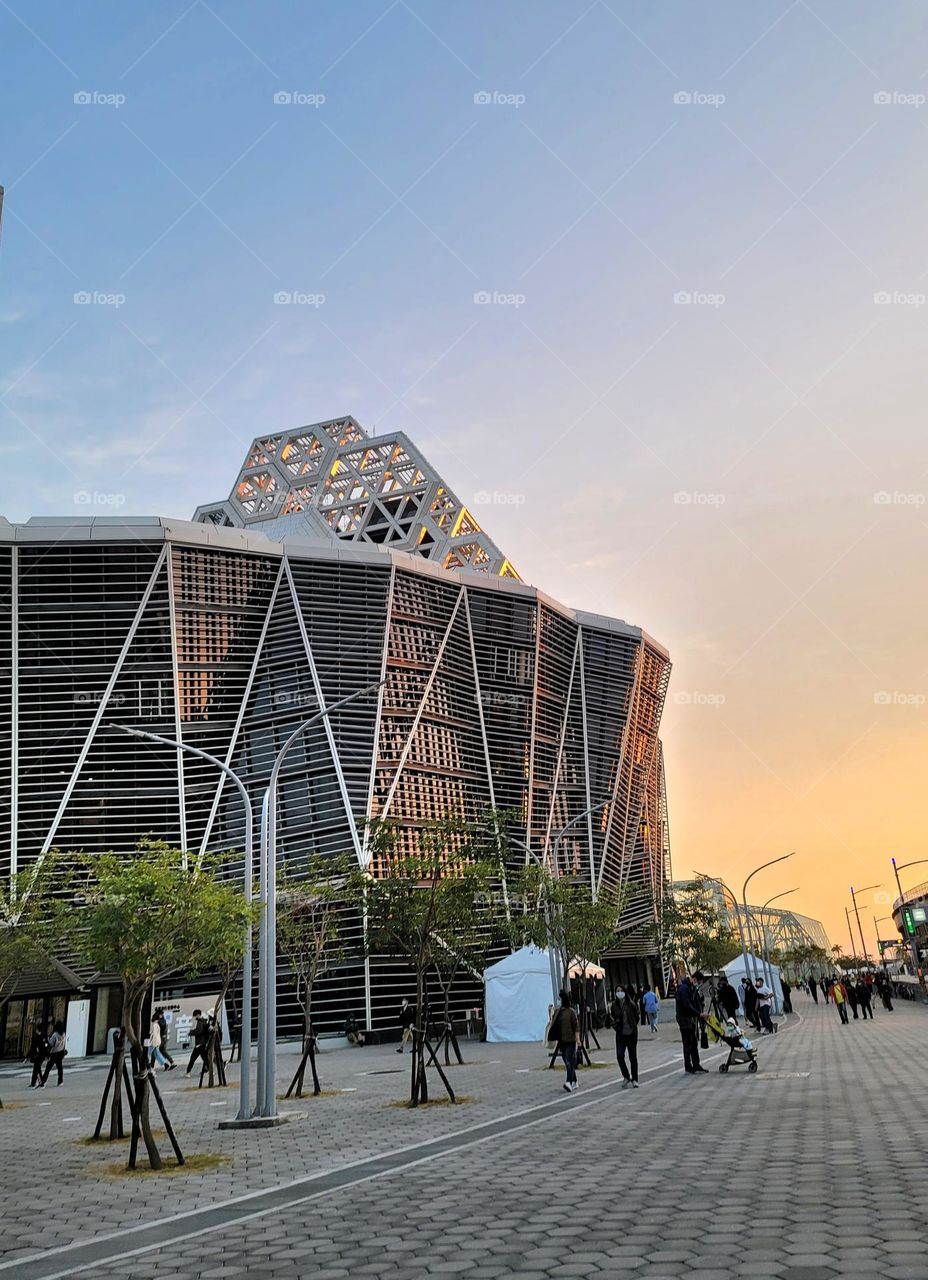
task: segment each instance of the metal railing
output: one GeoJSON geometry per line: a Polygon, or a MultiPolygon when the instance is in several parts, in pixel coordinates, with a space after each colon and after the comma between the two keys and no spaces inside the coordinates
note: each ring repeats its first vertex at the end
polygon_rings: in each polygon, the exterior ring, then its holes
{"type": "Polygon", "coordinates": [[[902,906],[918,899],[928,897],[928,880],[906,891],[899,897],[895,900],[892,906],[892,911],[895,912],[902,906]]]}

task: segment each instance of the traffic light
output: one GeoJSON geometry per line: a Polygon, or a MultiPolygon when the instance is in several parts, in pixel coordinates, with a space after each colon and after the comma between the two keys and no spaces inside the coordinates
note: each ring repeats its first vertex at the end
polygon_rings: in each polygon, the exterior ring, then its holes
{"type": "Polygon", "coordinates": [[[915,935],[915,927],[911,911],[910,909],[904,909],[903,914],[904,923],[907,935],[911,938],[915,935]]]}

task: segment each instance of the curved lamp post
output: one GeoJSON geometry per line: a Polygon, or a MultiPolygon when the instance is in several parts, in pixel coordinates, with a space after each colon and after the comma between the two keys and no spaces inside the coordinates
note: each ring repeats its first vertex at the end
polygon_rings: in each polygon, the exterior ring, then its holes
{"type": "Polygon", "coordinates": [[[769,952],[769,939],[766,922],[762,915],[772,903],[782,897],[798,891],[798,887],[777,894],[768,899],[761,909],[761,926],[763,930],[764,957],[766,972],[766,980],[771,990],[774,994],[774,1012],[778,1013],[783,1011],[777,1008],[777,1000],[769,952]]]}
{"type": "Polygon", "coordinates": [[[850,888],[861,944],[865,961],[869,964],[870,960],[863,934],[858,907],[856,899],[856,894],[866,892],[870,890],[880,888],[880,884],[875,884],[856,890],[851,886],[850,888]]]}
{"type": "Polygon", "coordinates": [[[757,976],[756,967],[754,963],[755,956],[753,950],[754,943],[752,926],[747,904],[747,887],[753,877],[761,871],[769,867],[794,856],[795,850],[762,864],[753,870],[744,881],[742,892],[742,900],[749,937],[752,948],[752,960],[751,967],[755,981],[757,976]]]}
{"type": "MultiPolygon", "coordinates": [[[[245,819],[243,879],[246,903],[251,904],[253,887],[253,807],[247,791],[240,777],[226,764],[206,751],[188,744],[175,741],[154,733],[127,725],[112,723],[112,727],[135,737],[179,749],[207,760],[231,779],[238,790],[244,806],[245,819]]],[[[243,968],[240,1053],[239,1122],[250,1118],[250,1063],[252,1031],[252,985],[253,957],[252,950],[253,930],[250,918],[246,926],[243,968]]]]}
{"type": "Polygon", "coordinates": [[[725,891],[729,894],[733,903],[741,948],[744,972],[747,977],[748,972],[747,951],[741,915],[741,908],[735,895],[720,877],[716,877],[696,872],[697,877],[720,885],[723,891],[723,900],[725,891]]]}
{"type": "MultiPolygon", "coordinates": [[[[923,1000],[928,1001],[928,992],[920,966],[917,942],[914,935],[908,938],[914,971],[921,988],[923,1000]]],[[[898,866],[894,857],[891,860],[895,876],[900,899],[904,897],[899,878],[899,872],[912,866],[928,863],[928,859],[922,859],[914,860],[898,866]]],[[[903,914],[903,933],[905,933],[904,916],[903,914]]],[[[900,910],[902,910],[904,904],[900,900],[900,910]]]]}
{"type": "Polygon", "coordinates": [[[281,768],[291,747],[305,732],[340,708],[379,689],[385,678],[366,686],[322,709],[299,725],[291,733],[276,756],[262,804],[260,874],[262,890],[261,901],[261,981],[258,1038],[258,1082],[255,1117],[265,1124],[277,1124],[280,1120],[276,1104],[276,868],[277,790],[281,768]]]}

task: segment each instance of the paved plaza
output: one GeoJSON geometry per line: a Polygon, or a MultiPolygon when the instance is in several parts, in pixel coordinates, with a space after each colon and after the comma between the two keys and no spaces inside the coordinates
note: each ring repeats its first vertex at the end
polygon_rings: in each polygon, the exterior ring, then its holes
{"type": "MultiPolygon", "coordinates": [[[[301,1117],[282,1128],[259,1132],[219,1131],[216,1118],[236,1110],[236,1090],[195,1091],[179,1070],[162,1078],[185,1154],[216,1153],[225,1161],[207,1170],[131,1177],[117,1170],[126,1144],[87,1145],[104,1079],[102,1067],[74,1064],[62,1089],[28,1090],[28,1075],[18,1068],[1,1071],[0,1171],[3,1199],[0,1280],[40,1280],[75,1275],[111,1280],[142,1272],[178,1280],[236,1276],[328,1280],[355,1275],[407,1280],[458,1275],[469,1279],[634,1276],[652,1280],[769,1277],[773,1280],[828,1280],[837,1276],[928,1280],[925,1060],[928,1011],[909,1003],[843,1028],[834,1010],[796,995],[798,1014],[760,1044],[760,1072],[718,1074],[719,1050],[704,1055],[710,1074],[684,1076],[674,1024],[641,1038],[642,1088],[622,1091],[608,1033],[594,1059],[609,1065],[582,1073],[577,1095],[561,1092],[562,1073],[546,1073],[543,1047],[464,1043],[467,1065],[451,1068],[452,1082],[466,1102],[411,1112],[401,1107],[409,1062],[389,1047],[325,1052],[321,1078],[331,1096],[281,1106],[301,1117]]],[[[293,1055],[280,1055],[283,1086],[293,1055]]]]}

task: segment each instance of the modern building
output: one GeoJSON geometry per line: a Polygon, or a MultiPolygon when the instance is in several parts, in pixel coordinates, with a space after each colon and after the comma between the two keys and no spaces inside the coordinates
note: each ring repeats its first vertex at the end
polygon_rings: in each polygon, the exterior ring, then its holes
{"type": "Polygon", "coordinates": [[[766,944],[771,951],[787,951],[810,944],[821,948],[830,955],[830,943],[824,927],[820,921],[785,908],[747,904],[746,910],[734,897],[722,881],[704,875],[692,880],[674,882],[673,889],[682,889],[698,883],[708,890],[723,925],[739,938],[739,930],[744,930],[747,949],[761,955],[766,944]]]}
{"type": "MultiPolygon", "coordinates": [[[[0,878],[33,865],[50,849],[130,852],[147,833],[198,853],[243,848],[243,811],[237,794],[207,761],[125,735],[111,726],[120,722],[200,747],[232,765],[258,802],[282,741],[314,710],[384,678],[379,695],[352,703],[319,724],[290,754],[282,776],[278,843],[281,869],[297,876],[307,854],[351,854],[375,873],[365,820],[392,817],[411,848],[423,823],[454,813],[471,820],[491,808],[516,814],[514,835],[539,859],[551,856],[556,833],[602,801],[558,841],[558,869],[588,878],[592,888],[634,882],[644,889],[621,922],[616,951],[625,956],[654,953],[653,919],[670,862],[659,728],[670,671],[668,652],[637,626],[565,607],[522,581],[477,522],[403,435],[368,438],[351,418],[255,441],[229,500],[199,509],[195,522],[105,517],[34,519],[23,525],[0,525],[0,878]]],[[[316,1009],[319,1026],[337,1028],[349,1011],[372,1027],[391,1027],[409,975],[387,956],[349,963],[323,980],[316,1009]]],[[[19,1053],[25,998],[60,998],[86,987],[90,1048],[101,1049],[116,1018],[115,993],[95,974],[71,975],[18,993],[0,1030],[4,1053],[19,1053]]],[[[296,1029],[295,1005],[285,973],[280,988],[281,1030],[296,1029]]]]}

